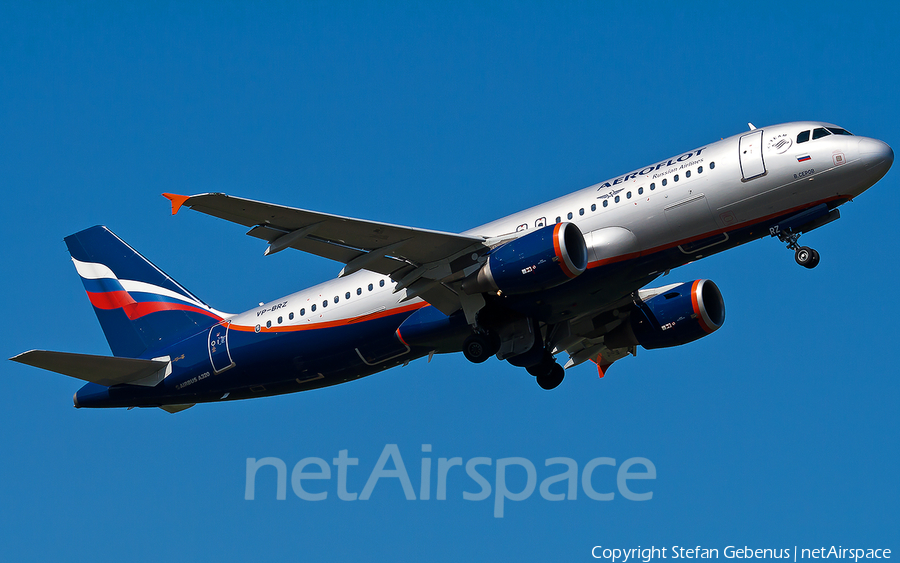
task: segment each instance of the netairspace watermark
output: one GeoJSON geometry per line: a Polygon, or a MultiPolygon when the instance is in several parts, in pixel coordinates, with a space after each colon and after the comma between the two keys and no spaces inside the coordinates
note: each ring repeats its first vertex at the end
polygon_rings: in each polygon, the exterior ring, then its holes
{"type": "Polygon", "coordinates": [[[845,548],[841,546],[835,546],[812,548],[799,548],[795,545],[791,548],[753,548],[746,546],[727,546],[721,549],[698,546],[688,548],[679,546],[663,547],[610,548],[597,545],[592,548],[591,555],[596,559],[604,559],[612,563],[623,563],[636,562],[649,563],[655,559],[717,559],[721,557],[729,559],[785,559],[795,561],[806,559],[839,559],[852,560],[857,563],[862,559],[890,559],[891,550],[880,548],[845,548]]]}
{"type": "MultiPolygon", "coordinates": [[[[613,501],[617,493],[629,501],[645,501],[653,499],[653,492],[645,485],[639,493],[630,489],[629,480],[656,480],[656,467],[648,458],[632,457],[617,465],[615,458],[599,457],[589,460],[580,470],[576,460],[565,457],[555,457],[544,460],[543,467],[549,468],[538,486],[538,470],[535,464],[523,457],[507,457],[494,460],[488,457],[474,457],[464,461],[462,457],[437,458],[434,470],[431,457],[423,456],[420,464],[418,500],[428,501],[433,497],[439,501],[448,499],[448,474],[466,474],[478,491],[461,490],[462,499],[470,501],[484,501],[494,495],[494,517],[503,518],[506,501],[523,501],[530,498],[537,487],[541,498],[550,501],[577,500],[579,483],[584,495],[595,501],[613,501]],[[509,490],[507,471],[526,475],[525,483],[521,490],[509,490]],[[432,488],[432,475],[437,485],[432,488]]],[[[349,457],[348,450],[340,450],[330,465],[324,458],[306,457],[297,462],[290,473],[290,483],[295,496],[306,501],[322,501],[328,499],[332,490],[341,501],[369,500],[380,480],[397,479],[407,500],[418,499],[397,444],[386,444],[374,465],[362,490],[358,493],[347,490],[349,468],[361,465],[359,459],[349,457]],[[330,483],[309,483],[313,481],[332,481],[332,464],[336,469],[336,488],[330,483]],[[388,462],[393,463],[393,469],[387,468],[388,462]]],[[[261,468],[270,466],[276,469],[276,500],[287,499],[288,466],[280,457],[246,458],[245,500],[255,500],[257,475],[261,468]]],[[[422,452],[428,454],[433,450],[430,444],[422,444],[422,452]]],[[[271,471],[263,471],[264,479],[271,479],[271,471]]],[[[458,496],[460,491],[450,491],[451,496],[458,496]]]]}

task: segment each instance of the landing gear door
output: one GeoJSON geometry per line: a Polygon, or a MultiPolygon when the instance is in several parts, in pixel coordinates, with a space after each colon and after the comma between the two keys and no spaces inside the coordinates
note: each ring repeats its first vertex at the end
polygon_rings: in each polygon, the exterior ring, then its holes
{"type": "Polygon", "coordinates": [[[739,143],[740,161],[743,180],[746,181],[765,175],[766,171],[762,153],[762,140],[763,130],[756,130],[741,137],[739,143]]]}
{"type": "Polygon", "coordinates": [[[217,324],[210,329],[208,337],[208,346],[210,359],[214,373],[219,373],[233,367],[235,364],[231,358],[228,343],[228,335],[230,322],[217,324]]]}

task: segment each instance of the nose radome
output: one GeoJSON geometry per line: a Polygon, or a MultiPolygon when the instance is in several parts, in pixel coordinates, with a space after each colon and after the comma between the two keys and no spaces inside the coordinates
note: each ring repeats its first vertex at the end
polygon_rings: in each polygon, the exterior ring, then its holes
{"type": "Polygon", "coordinates": [[[880,140],[869,138],[861,138],[858,147],[860,157],[866,160],[869,165],[887,164],[888,169],[892,163],[894,155],[890,146],[880,140]]]}

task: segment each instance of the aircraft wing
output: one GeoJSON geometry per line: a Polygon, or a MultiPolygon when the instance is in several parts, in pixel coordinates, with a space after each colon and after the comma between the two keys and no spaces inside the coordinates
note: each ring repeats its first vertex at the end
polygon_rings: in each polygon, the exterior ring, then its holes
{"type": "Polygon", "coordinates": [[[609,304],[601,310],[588,312],[572,319],[564,325],[558,325],[548,336],[548,342],[554,354],[564,352],[570,356],[564,366],[566,370],[587,361],[592,361],[597,365],[599,376],[603,378],[607,370],[614,362],[629,355],[637,355],[636,345],[624,345],[607,342],[607,335],[622,324],[628,322],[628,316],[633,313],[635,295],[642,300],[650,299],[680,285],[676,283],[661,287],[640,289],[633,295],[629,295],[609,304]]]}
{"type": "Polygon", "coordinates": [[[173,215],[183,206],[210,215],[249,227],[248,235],[268,241],[267,255],[290,247],[346,264],[340,275],[344,276],[363,269],[387,275],[398,283],[397,291],[406,290],[405,300],[420,297],[448,315],[461,307],[459,292],[452,285],[480,265],[471,255],[480,255],[489,248],[482,237],[434,231],[352,218],[255,201],[219,193],[209,193],[190,196],[162,194],[172,201],[173,215]]]}

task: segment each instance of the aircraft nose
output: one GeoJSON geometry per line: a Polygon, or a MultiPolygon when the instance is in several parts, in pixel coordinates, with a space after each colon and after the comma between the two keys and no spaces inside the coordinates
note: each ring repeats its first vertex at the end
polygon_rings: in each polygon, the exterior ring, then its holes
{"type": "Polygon", "coordinates": [[[864,162],[867,169],[877,172],[881,175],[885,174],[890,168],[892,164],[894,156],[893,151],[890,146],[880,140],[869,138],[861,138],[858,147],[860,157],[864,162]]]}

